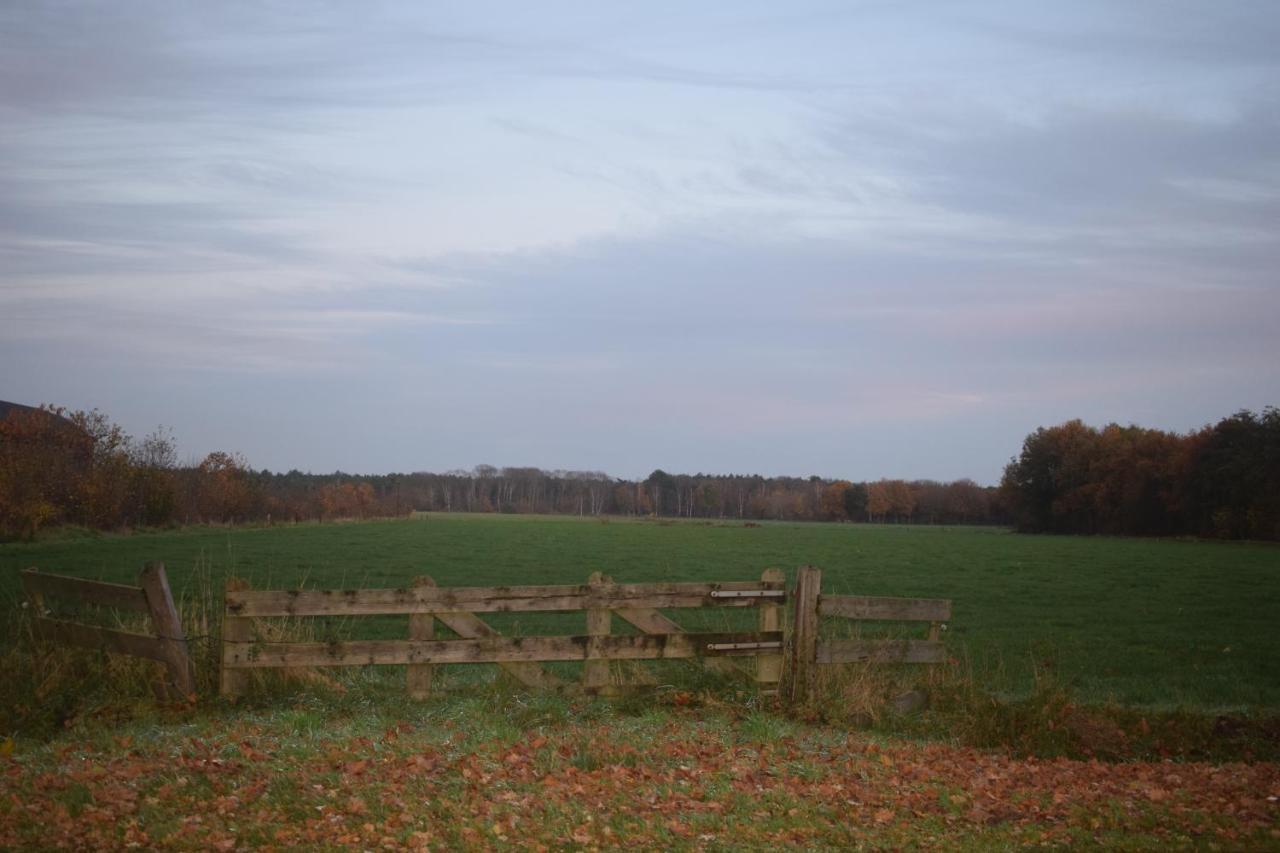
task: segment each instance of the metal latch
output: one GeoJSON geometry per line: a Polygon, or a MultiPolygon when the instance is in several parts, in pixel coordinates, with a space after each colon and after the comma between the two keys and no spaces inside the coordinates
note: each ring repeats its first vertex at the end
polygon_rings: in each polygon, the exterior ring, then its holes
{"type": "Polygon", "coordinates": [[[758,642],[718,643],[711,643],[707,645],[707,650],[712,651],[758,650],[771,649],[781,649],[783,644],[779,641],[763,641],[758,642]]]}
{"type": "Polygon", "coordinates": [[[709,595],[713,598],[785,598],[785,590],[712,590],[709,595]]]}

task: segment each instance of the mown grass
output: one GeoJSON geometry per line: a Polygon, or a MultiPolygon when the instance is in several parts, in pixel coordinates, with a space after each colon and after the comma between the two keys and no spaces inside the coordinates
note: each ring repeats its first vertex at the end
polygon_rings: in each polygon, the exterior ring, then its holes
{"type": "MultiPolygon", "coordinates": [[[[1026,695],[1046,672],[1082,700],[1148,708],[1253,711],[1280,708],[1280,656],[1275,653],[1274,616],[1280,609],[1280,548],[1273,545],[1104,538],[1019,536],[995,529],[768,523],[752,528],[733,522],[664,522],[491,515],[436,515],[400,521],[251,528],[210,528],[120,536],[82,536],[0,546],[0,601],[18,601],[17,570],[34,565],[40,569],[128,583],[147,560],[163,560],[180,597],[207,576],[217,589],[228,574],[243,577],[259,588],[404,586],[416,575],[429,574],[441,585],[581,582],[595,569],[624,581],[751,579],[767,567],[821,566],[827,592],[952,598],[956,603],[946,642],[978,683],[999,694],[1026,695]]],[[[497,618],[503,631],[581,633],[575,617],[529,615],[497,618]]],[[[315,627],[321,634],[357,631],[367,636],[404,636],[403,619],[315,627]]],[[[676,614],[691,626],[724,627],[741,624],[750,614],[676,614]]]]}

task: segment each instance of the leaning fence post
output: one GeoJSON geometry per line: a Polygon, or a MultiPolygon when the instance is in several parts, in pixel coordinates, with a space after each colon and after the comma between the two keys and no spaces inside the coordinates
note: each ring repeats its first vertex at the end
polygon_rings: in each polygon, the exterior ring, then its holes
{"type": "MultiPolygon", "coordinates": [[[[610,635],[612,614],[608,608],[587,608],[586,615],[588,642],[583,674],[584,688],[587,692],[594,693],[606,692],[610,682],[610,661],[603,656],[603,652],[596,638],[610,635]]],[[[592,573],[588,579],[591,597],[598,597],[604,589],[608,580],[598,571],[592,573]]]]}
{"type": "MultiPolygon", "coordinates": [[[[412,699],[426,699],[431,692],[434,666],[430,663],[422,664],[411,663],[407,667],[407,690],[412,699]]],[[[434,639],[434,613],[412,613],[409,618],[409,641],[428,641],[434,639]]],[[[431,577],[423,576],[414,579],[413,588],[433,588],[437,585],[431,577]]]]}
{"type": "MultiPolygon", "coordinates": [[[[27,583],[24,576],[24,586],[28,601],[31,607],[33,616],[40,617],[44,615],[46,611],[43,592],[37,587],[31,584],[27,583]]],[[[25,570],[29,573],[33,573],[38,571],[37,567],[33,566],[25,570]]]]}
{"type": "MultiPolygon", "coordinates": [[[[778,652],[756,654],[756,680],[758,684],[776,692],[781,677],[784,657],[780,649],[778,652]]],[[[761,601],[758,611],[758,632],[776,632],[781,630],[781,606],[766,599],[761,601]]],[[[785,584],[785,576],[781,570],[776,568],[768,568],[763,571],[761,578],[767,589],[780,588],[785,584]]]]}
{"type": "MultiPolygon", "coordinates": [[[[222,626],[222,643],[220,663],[220,694],[227,697],[235,697],[245,692],[250,676],[244,669],[228,666],[229,659],[233,652],[228,647],[228,643],[245,644],[253,642],[253,630],[251,618],[234,615],[230,601],[231,594],[248,588],[248,583],[242,579],[230,578],[226,582],[224,602],[224,614],[222,626]]],[[[243,651],[244,645],[237,645],[235,651],[243,651]]]]}
{"type": "Polygon", "coordinates": [[[194,672],[186,639],[162,562],[150,562],[145,565],[139,576],[139,584],[144,592],[155,634],[160,640],[169,679],[179,698],[186,699],[195,695],[194,672]]]}
{"type": "Polygon", "coordinates": [[[803,703],[812,697],[816,682],[818,625],[818,602],[821,585],[821,569],[810,566],[800,567],[797,577],[795,597],[795,615],[792,626],[789,697],[792,702],[803,703]]]}

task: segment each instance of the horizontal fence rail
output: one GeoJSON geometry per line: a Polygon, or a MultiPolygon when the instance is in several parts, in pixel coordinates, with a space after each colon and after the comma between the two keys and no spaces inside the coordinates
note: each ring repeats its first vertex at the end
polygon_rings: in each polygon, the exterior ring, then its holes
{"type": "Polygon", "coordinates": [[[458,588],[414,587],[395,589],[305,590],[276,591],[238,590],[227,592],[226,607],[230,615],[250,617],[427,614],[446,612],[542,612],[632,608],[756,607],[763,601],[785,602],[786,594],[784,589],[762,589],[759,582],[732,582],[728,583],[670,583],[591,585],[466,587],[458,588]]]}
{"type": "Polygon", "coordinates": [[[21,571],[21,579],[29,600],[46,597],[76,601],[114,609],[142,613],[150,613],[146,595],[141,587],[42,573],[34,569],[21,571]]]}
{"type": "Polygon", "coordinates": [[[817,664],[829,664],[863,662],[890,664],[901,663],[937,664],[946,661],[945,647],[939,642],[919,639],[847,640],[820,640],[815,651],[817,664]]]}
{"type": "Polygon", "coordinates": [[[35,635],[43,641],[153,660],[165,664],[168,680],[160,693],[187,700],[195,694],[194,672],[186,639],[162,563],[149,563],[141,570],[138,587],[43,573],[31,568],[20,573],[23,587],[34,613],[32,624],[35,635]],[[147,634],[50,617],[51,610],[47,606],[50,600],[143,614],[149,617],[151,633],[147,634]]]}
{"type": "Polygon", "coordinates": [[[820,595],[818,603],[818,611],[820,616],[834,616],[857,620],[903,621],[945,622],[951,618],[951,601],[942,599],[933,599],[820,595]]]}
{"type": "MultiPolygon", "coordinates": [[[[770,568],[758,581],[620,584],[596,572],[586,584],[442,588],[424,576],[405,588],[336,590],[249,590],[240,582],[231,582],[226,590],[220,687],[226,696],[244,692],[251,670],[374,665],[406,665],[409,694],[423,697],[430,692],[435,664],[495,663],[528,686],[562,688],[565,682],[541,666],[542,662],[583,662],[582,686],[589,692],[611,692],[617,688],[610,666],[611,662],[697,658],[713,670],[742,672],[733,659],[754,661],[754,679],[766,690],[776,689],[782,670],[784,639],[780,608],[787,598],[782,571],[770,568]],[[261,620],[268,618],[409,615],[408,639],[319,642],[281,642],[264,639],[261,620]],[[479,618],[480,613],[558,612],[583,612],[587,631],[582,635],[507,637],[479,618]],[[660,609],[754,608],[759,612],[757,632],[687,632],[660,609]],[[637,636],[611,634],[614,615],[643,632],[637,636]],[[458,634],[458,639],[435,638],[436,621],[458,634]]],[[[633,683],[652,681],[639,673],[633,683]]]]}
{"type": "Polygon", "coordinates": [[[951,618],[951,600],[939,599],[829,595],[820,594],[822,570],[807,565],[799,570],[794,598],[795,606],[792,635],[790,697],[794,701],[805,701],[813,696],[816,683],[816,666],[862,662],[878,664],[936,664],[946,661],[946,650],[940,639],[941,624],[951,618]],[[928,638],[880,639],[820,639],[819,634],[819,619],[824,616],[861,621],[904,622],[929,623],[928,638]]]}
{"type": "Polygon", "coordinates": [[[327,643],[272,643],[234,642],[224,645],[224,665],[249,668],[380,665],[490,663],[517,661],[564,662],[594,659],[627,660],[686,659],[707,656],[748,656],[764,650],[782,651],[783,632],[747,633],[683,633],[636,635],[506,637],[494,636],[476,639],[422,640],[361,640],[327,643]]]}

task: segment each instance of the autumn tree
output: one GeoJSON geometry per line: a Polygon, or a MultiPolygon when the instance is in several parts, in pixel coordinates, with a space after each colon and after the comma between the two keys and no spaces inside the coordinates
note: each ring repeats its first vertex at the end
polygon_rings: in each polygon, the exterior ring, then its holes
{"type": "Polygon", "coordinates": [[[821,504],[821,511],[824,517],[831,520],[847,520],[849,517],[847,505],[847,493],[853,486],[849,481],[839,480],[825,487],[822,493],[821,504]]]}
{"type": "Polygon", "coordinates": [[[92,451],[90,439],[64,416],[65,410],[51,407],[31,408],[14,406],[0,422],[0,535],[30,540],[42,527],[64,521],[79,521],[86,481],[90,470],[92,451]]]}
{"type": "Polygon", "coordinates": [[[201,517],[207,521],[225,522],[250,518],[254,507],[255,491],[249,475],[248,464],[241,455],[218,451],[210,453],[196,469],[199,476],[198,506],[201,517]]]}

